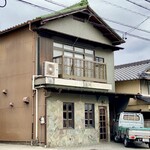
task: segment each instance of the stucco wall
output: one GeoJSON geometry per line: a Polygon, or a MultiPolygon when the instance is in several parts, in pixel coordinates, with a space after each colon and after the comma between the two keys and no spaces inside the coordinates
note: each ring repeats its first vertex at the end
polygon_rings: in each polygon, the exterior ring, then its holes
{"type": "Polygon", "coordinates": [[[32,101],[33,97],[32,88],[32,75],[34,71],[34,62],[35,55],[34,50],[35,42],[33,38],[33,33],[26,28],[22,28],[22,29],[11,32],[0,37],[0,69],[1,67],[0,76],[0,93],[1,91],[0,98],[0,141],[31,141],[32,131],[32,120],[33,122],[32,115],[33,108],[32,101]],[[23,100],[24,97],[29,97],[29,104],[24,104],[23,100]],[[7,94],[3,94],[2,92],[5,88],[7,90],[7,94]],[[13,107],[10,106],[11,101],[13,103],[13,107]]]}
{"type": "Polygon", "coordinates": [[[109,91],[111,92],[115,92],[115,88],[114,73],[114,52],[111,50],[107,49],[103,49],[99,47],[97,47],[95,51],[95,54],[96,56],[104,58],[104,63],[106,63],[107,71],[107,82],[108,84],[112,84],[112,90],[109,91]]]}
{"type": "Polygon", "coordinates": [[[74,19],[73,20],[73,16],[67,16],[69,17],[65,17],[58,20],[53,20],[55,21],[50,22],[43,26],[43,28],[45,28],[62,33],[67,34],[69,33],[69,35],[76,36],[76,37],[86,39],[92,41],[99,42],[111,45],[111,42],[104,36],[103,35],[98,29],[94,28],[95,27],[91,24],[87,22],[84,22],[78,21],[74,19]]]}
{"type": "MultiPolygon", "coordinates": [[[[51,147],[56,146],[66,146],[81,145],[94,144],[99,143],[99,120],[98,115],[99,113],[98,106],[106,106],[108,107],[108,101],[107,97],[102,97],[98,100],[96,100],[96,96],[92,95],[68,94],[70,93],[64,94],[53,93],[47,100],[47,145],[51,147]],[[63,102],[73,102],[74,104],[74,129],[64,129],[63,126],[63,102]],[[94,104],[95,108],[95,128],[87,128],[86,130],[84,120],[85,118],[84,113],[85,115],[84,109],[85,103],[90,103],[94,104]],[[102,102],[103,99],[103,104],[102,102]]],[[[109,109],[109,107],[108,109],[107,107],[107,112],[109,109]]],[[[109,128],[108,129],[108,134],[109,132],[109,128]]],[[[107,118],[109,118],[109,114],[108,116],[107,118]]],[[[109,122],[108,125],[109,126],[109,122]]]]}
{"type": "Polygon", "coordinates": [[[116,92],[121,93],[126,93],[135,94],[140,93],[140,81],[138,80],[132,80],[134,81],[131,80],[129,81],[125,81],[115,82],[116,92]]]}

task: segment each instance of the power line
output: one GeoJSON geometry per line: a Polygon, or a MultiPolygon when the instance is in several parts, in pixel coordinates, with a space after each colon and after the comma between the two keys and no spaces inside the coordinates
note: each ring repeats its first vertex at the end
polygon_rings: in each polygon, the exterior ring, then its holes
{"type": "Polygon", "coordinates": [[[2,8],[4,8],[7,4],[7,0],[3,0],[5,1],[4,4],[5,5],[0,6],[2,8]]]}
{"type": "Polygon", "coordinates": [[[110,4],[108,5],[114,6],[118,8],[122,9],[126,11],[128,11],[135,14],[146,17],[150,17],[146,15],[132,10],[121,6],[119,5],[117,5],[113,3],[109,2],[105,0],[100,0],[107,4],[110,4]]]}
{"type": "Polygon", "coordinates": [[[66,6],[66,5],[55,2],[52,0],[44,0],[47,2],[54,4],[58,6],[64,7],[65,8],[69,6],[66,6]]]}
{"type": "Polygon", "coordinates": [[[150,3],[150,0],[145,0],[145,1],[150,3]]]}
{"type": "Polygon", "coordinates": [[[150,9],[144,6],[130,0],[125,0],[133,4],[142,8],[150,11],[150,9]]]}
{"type": "Polygon", "coordinates": [[[40,6],[26,1],[22,0],[16,0],[22,2],[31,6],[36,7],[49,12],[55,12],[55,10],[54,10],[40,6]]]}
{"type": "Polygon", "coordinates": [[[147,41],[150,41],[150,39],[148,38],[143,37],[136,35],[125,32],[117,29],[115,29],[113,27],[113,31],[114,30],[123,34],[123,35],[128,36],[126,35],[133,37],[147,41]]]}
{"type": "MultiPolygon", "coordinates": [[[[32,4],[34,3],[27,2],[23,0],[17,0],[19,1],[32,6],[35,7],[39,8],[43,10],[53,12],[57,12],[55,10],[49,9],[38,5],[32,4]]],[[[137,38],[148,41],[150,41],[150,39],[139,36],[125,32],[117,29],[112,29],[118,32],[123,33],[125,35],[127,35],[137,38]]],[[[97,24],[99,23],[94,23],[94,25],[99,26],[104,26],[99,24],[97,24]]],[[[150,32],[149,30],[148,32],[150,32]]],[[[147,16],[147,18],[148,18],[148,17],[147,16]]],[[[133,26],[133,28],[134,28],[134,27],[133,26]]],[[[139,30],[140,30],[140,29],[139,28],[139,30]]]]}
{"type": "MultiPolygon", "coordinates": [[[[134,29],[136,28],[133,26],[129,25],[119,22],[106,18],[102,17],[102,19],[103,19],[110,22],[123,26],[128,27],[134,29]]],[[[138,30],[146,33],[150,33],[150,31],[138,28],[135,29],[138,30]]]]}
{"type": "Polygon", "coordinates": [[[143,23],[149,19],[149,17],[148,17],[145,19],[140,23],[132,29],[131,29],[128,31],[126,32],[130,32],[130,33],[134,31],[134,30],[138,30],[138,27],[142,25],[143,23]]]}

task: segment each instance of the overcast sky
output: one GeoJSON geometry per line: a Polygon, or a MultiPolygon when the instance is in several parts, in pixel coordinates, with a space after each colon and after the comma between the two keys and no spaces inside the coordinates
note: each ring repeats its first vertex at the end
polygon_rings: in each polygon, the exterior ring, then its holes
{"type": "MultiPolygon", "coordinates": [[[[149,59],[150,59],[150,8],[150,4],[144,0],[133,0],[131,1],[137,3],[147,8],[145,9],[140,7],[126,0],[88,0],[90,6],[100,17],[104,19],[108,25],[115,29],[120,31],[116,31],[120,36],[126,38],[126,43],[118,46],[125,48],[122,50],[115,52],[115,65],[116,65],[149,59]],[[124,26],[123,25],[133,26],[133,28],[124,26]],[[118,23],[112,23],[116,21],[118,23]],[[121,23],[122,25],[118,25],[121,23]]],[[[52,12],[40,9],[24,3],[17,0],[7,0],[7,5],[3,8],[0,7],[0,31],[16,25],[35,18],[42,15],[47,14],[52,12]]],[[[55,11],[65,8],[60,6],[50,3],[45,0],[23,0],[55,11]]],[[[48,0],[54,2],[68,6],[73,5],[81,0],[48,0]]],[[[0,0],[0,5],[3,5],[5,0],[0,0]]]]}

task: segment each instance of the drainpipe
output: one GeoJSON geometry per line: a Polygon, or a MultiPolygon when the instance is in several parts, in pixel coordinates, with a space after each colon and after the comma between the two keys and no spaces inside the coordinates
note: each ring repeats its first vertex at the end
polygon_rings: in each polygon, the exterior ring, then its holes
{"type": "Polygon", "coordinates": [[[36,107],[36,112],[35,113],[36,117],[35,128],[35,132],[36,142],[38,142],[38,89],[34,90],[36,91],[36,105],[35,103],[36,107]]]}
{"type": "MultiPolygon", "coordinates": [[[[36,67],[35,69],[36,75],[33,75],[32,80],[32,90],[35,91],[36,97],[36,108],[37,108],[38,103],[37,105],[38,97],[38,93],[37,89],[35,89],[34,85],[35,77],[37,74],[37,43],[36,46],[36,59],[35,57],[36,61],[35,59],[36,65],[35,63],[36,67]]],[[[33,118],[32,125],[32,130],[31,137],[32,141],[31,139],[31,145],[33,145],[34,133],[34,117],[33,118]]],[[[29,31],[31,31],[34,35],[34,31],[32,29],[32,22],[30,21],[28,22],[29,28],[28,26],[29,31]]],[[[32,104],[32,117],[33,115],[34,116],[34,102],[32,104]]],[[[37,132],[37,126],[36,128],[36,134],[37,132]]],[[[36,135],[36,141],[37,139],[37,133],[36,135]]],[[[36,109],[36,114],[37,114],[37,110],[36,109]]],[[[34,101],[34,99],[32,100],[34,101]]],[[[37,115],[36,116],[37,119],[37,115]]],[[[34,98],[34,95],[33,96],[34,98]]]]}
{"type": "MultiPolygon", "coordinates": [[[[38,142],[38,98],[39,100],[38,95],[38,88],[37,90],[34,86],[35,77],[39,76],[38,73],[38,68],[39,64],[38,66],[39,58],[39,37],[37,37],[36,42],[36,50],[35,54],[36,52],[35,65],[35,75],[33,75],[32,84],[32,90],[36,91],[35,92],[35,108],[36,106],[35,111],[35,135],[36,145],[38,142]]],[[[29,26],[29,31],[33,32],[34,34],[34,31],[32,29],[32,22],[30,21],[28,22],[29,26]]],[[[32,133],[33,135],[33,130],[32,133]]],[[[32,146],[32,141],[31,144],[32,146]]]]}
{"type": "MultiPolygon", "coordinates": [[[[36,106],[35,111],[35,117],[36,115],[35,120],[36,118],[35,123],[35,132],[36,142],[38,142],[38,98],[39,100],[38,95],[38,89],[35,89],[36,93],[35,97],[36,95],[35,100],[35,108],[36,106]]],[[[36,44],[36,62],[35,60],[36,64],[36,76],[38,76],[38,68],[39,54],[39,37],[37,37],[36,44]]]]}

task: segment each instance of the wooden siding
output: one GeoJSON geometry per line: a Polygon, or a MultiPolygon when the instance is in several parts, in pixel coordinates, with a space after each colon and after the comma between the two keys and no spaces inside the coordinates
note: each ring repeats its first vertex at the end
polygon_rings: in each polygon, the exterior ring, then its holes
{"type": "Polygon", "coordinates": [[[42,74],[43,72],[43,63],[44,61],[48,61],[52,62],[53,52],[53,40],[50,39],[45,37],[40,37],[40,43],[38,44],[40,44],[39,48],[40,46],[39,52],[39,56],[40,62],[39,60],[40,64],[38,65],[40,65],[39,70],[39,74],[42,74]]]}

